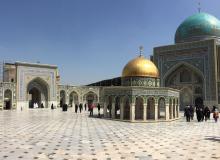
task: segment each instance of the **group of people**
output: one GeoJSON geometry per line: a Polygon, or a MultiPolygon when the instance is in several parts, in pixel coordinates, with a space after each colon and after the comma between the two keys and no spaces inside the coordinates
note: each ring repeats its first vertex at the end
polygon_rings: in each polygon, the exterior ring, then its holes
{"type": "Polygon", "coordinates": [[[211,112],[210,108],[208,106],[204,107],[206,106],[196,106],[195,108],[191,105],[189,105],[185,107],[184,112],[184,116],[186,117],[186,121],[189,122],[191,121],[189,120],[193,120],[194,116],[194,112],[196,112],[196,115],[198,122],[201,122],[205,120],[205,121],[210,120],[210,116],[212,112],[213,114],[213,117],[216,123],[218,120],[219,116],[219,112],[217,107],[215,106],[214,105],[211,112]]]}
{"type": "MultiPolygon", "coordinates": [[[[81,102],[78,106],[78,104],[75,104],[75,113],[77,113],[79,107],[80,114],[82,112],[83,108],[83,106],[81,102]]],[[[87,104],[84,105],[86,111],[86,106],[85,105],[87,104]]]]}
{"type": "MultiPolygon", "coordinates": [[[[90,116],[93,116],[93,109],[96,107],[95,104],[91,103],[92,104],[88,104],[88,111],[90,112],[90,116]]],[[[78,104],[75,104],[75,113],[79,112],[78,111],[78,107],[80,112],[81,113],[83,109],[83,106],[80,102],[79,106],[78,104]]],[[[100,109],[101,107],[99,103],[97,105],[98,113],[98,117],[102,116],[100,114],[100,109]]],[[[85,112],[87,109],[87,104],[84,104],[85,112]]]]}
{"type": "Polygon", "coordinates": [[[40,107],[37,102],[35,102],[33,103],[31,108],[35,108],[33,109],[40,108],[44,108],[44,104],[42,103],[41,102],[40,107]]]}

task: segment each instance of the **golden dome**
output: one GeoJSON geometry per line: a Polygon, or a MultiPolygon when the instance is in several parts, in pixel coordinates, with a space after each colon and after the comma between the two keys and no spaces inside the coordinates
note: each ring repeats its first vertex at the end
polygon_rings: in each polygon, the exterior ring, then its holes
{"type": "Polygon", "coordinates": [[[138,57],[128,62],[124,68],[122,73],[122,77],[147,77],[158,78],[159,76],[159,72],[157,68],[153,62],[147,59],[142,56],[138,56],[138,57]]]}

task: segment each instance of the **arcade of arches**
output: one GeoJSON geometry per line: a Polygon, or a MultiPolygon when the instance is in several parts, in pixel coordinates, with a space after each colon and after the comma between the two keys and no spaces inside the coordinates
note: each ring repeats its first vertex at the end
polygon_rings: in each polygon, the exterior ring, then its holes
{"type": "Polygon", "coordinates": [[[135,122],[144,121],[167,121],[177,119],[179,116],[179,97],[173,97],[165,96],[167,97],[153,96],[147,96],[144,95],[140,96],[105,96],[104,105],[104,110],[103,108],[104,116],[105,118],[118,119],[118,120],[135,122]]]}
{"type": "MultiPolygon", "coordinates": [[[[90,91],[86,91],[82,93],[81,93],[77,90],[70,90],[70,91],[63,89],[60,90],[60,94],[59,96],[60,102],[59,106],[61,107],[65,104],[66,104],[70,107],[74,107],[77,103],[78,106],[80,103],[84,105],[86,104],[87,105],[95,104],[100,103],[99,100],[99,96],[97,92],[90,91]]],[[[84,90],[86,88],[84,87],[83,87],[84,90]]],[[[77,88],[77,89],[81,89],[81,88],[77,88]]]]}

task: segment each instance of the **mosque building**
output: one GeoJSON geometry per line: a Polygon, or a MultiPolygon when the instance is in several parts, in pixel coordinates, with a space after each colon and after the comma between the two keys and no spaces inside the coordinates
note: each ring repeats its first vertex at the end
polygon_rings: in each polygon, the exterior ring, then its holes
{"type": "Polygon", "coordinates": [[[19,62],[2,64],[0,71],[0,110],[9,109],[25,110],[33,107],[34,102],[39,107],[49,108],[53,104],[56,108],[68,103],[70,107],[80,103],[84,104],[99,103],[103,106],[104,117],[126,121],[144,121],[172,120],[179,117],[179,109],[183,109],[184,105],[218,105],[220,101],[220,21],[213,16],[207,13],[198,13],[185,19],[177,29],[175,36],[175,44],[164,46],[155,47],[151,60],[146,59],[142,54],[127,63],[124,68],[120,77],[104,80],[83,86],[64,85],[60,84],[60,78],[57,66],[37,63],[29,63],[19,62]]]}
{"type": "Polygon", "coordinates": [[[180,90],[180,109],[182,109],[187,105],[206,105],[210,107],[214,105],[218,106],[220,103],[220,22],[217,18],[212,15],[205,13],[199,12],[185,19],[176,30],[175,39],[175,44],[165,46],[155,47],[154,52],[152,59],[160,71],[160,76],[161,80],[160,82],[161,86],[175,88],[180,90]]]}

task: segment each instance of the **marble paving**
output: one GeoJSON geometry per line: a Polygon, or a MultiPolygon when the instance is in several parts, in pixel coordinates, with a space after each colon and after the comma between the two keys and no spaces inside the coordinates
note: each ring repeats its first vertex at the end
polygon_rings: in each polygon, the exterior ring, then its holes
{"type": "Polygon", "coordinates": [[[148,123],[131,123],[107,120],[98,118],[90,118],[87,112],[79,113],[74,113],[71,109],[67,112],[63,112],[59,109],[52,110],[40,109],[34,109],[27,111],[0,111],[0,160],[84,160],[117,160],[121,159],[130,160],[164,160],[203,160],[220,159],[220,122],[216,123],[212,120],[199,123],[195,121],[187,123],[183,117],[180,120],[172,122],[148,123]]]}

